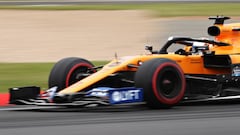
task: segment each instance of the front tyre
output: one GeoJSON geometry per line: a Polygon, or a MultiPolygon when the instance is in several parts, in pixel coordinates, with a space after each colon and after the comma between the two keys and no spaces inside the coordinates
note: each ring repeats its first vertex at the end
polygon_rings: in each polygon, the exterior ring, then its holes
{"type": "Polygon", "coordinates": [[[50,73],[48,82],[49,88],[56,86],[58,87],[57,91],[59,91],[65,88],[82,79],[87,76],[85,75],[90,73],[94,71],[93,69],[94,65],[90,62],[87,60],[81,58],[73,57],[68,57],[70,58],[65,58],[57,62],[52,69],[50,73]]]}
{"type": "Polygon", "coordinates": [[[136,87],[141,88],[143,88],[144,92],[144,98],[147,104],[150,108],[167,108],[175,105],[178,104],[183,97],[185,92],[186,83],[185,78],[183,72],[177,63],[173,61],[168,59],[161,58],[159,59],[154,59],[144,62],[139,68],[136,73],[135,78],[135,83],[136,87]]]}

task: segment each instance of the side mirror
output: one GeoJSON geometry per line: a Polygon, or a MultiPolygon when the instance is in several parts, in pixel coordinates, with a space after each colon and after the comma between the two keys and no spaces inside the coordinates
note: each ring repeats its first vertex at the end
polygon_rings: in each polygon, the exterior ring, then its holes
{"type": "Polygon", "coordinates": [[[147,50],[151,52],[152,54],[153,47],[151,46],[145,46],[145,50],[147,50]]]}
{"type": "Polygon", "coordinates": [[[145,50],[149,51],[151,54],[158,54],[160,52],[156,51],[153,51],[153,47],[151,46],[145,46],[145,50]]]}

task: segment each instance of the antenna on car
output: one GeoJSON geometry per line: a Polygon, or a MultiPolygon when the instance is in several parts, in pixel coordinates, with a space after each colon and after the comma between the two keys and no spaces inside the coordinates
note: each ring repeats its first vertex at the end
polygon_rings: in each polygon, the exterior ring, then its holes
{"type": "Polygon", "coordinates": [[[214,26],[216,24],[222,25],[223,23],[224,25],[224,21],[232,18],[228,17],[222,16],[212,16],[214,17],[209,17],[209,20],[215,20],[214,26]]]}
{"type": "Polygon", "coordinates": [[[115,52],[114,56],[115,58],[117,64],[118,62],[118,57],[117,52],[115,52]]]}

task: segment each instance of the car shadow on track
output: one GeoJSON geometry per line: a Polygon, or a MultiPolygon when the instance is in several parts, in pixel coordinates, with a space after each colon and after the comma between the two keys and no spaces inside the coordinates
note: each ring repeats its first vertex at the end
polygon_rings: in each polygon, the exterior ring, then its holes
{"type": "Polygon", "coordinates": [[[28,109],[27,107],[22,109],[14,110],[15,111],[27,111],[44,112],[93,112],[91,113],[97,112],[99,113],[104,112],[102,113],[111,112],[132,112],[148,110],[150,109],[143,105],[122,105],[120,106],[108,106],[90,107],[83,107],[85,108],[79,107],[46,107],[47,108],[41,107],[30,108],[28,109]]]}

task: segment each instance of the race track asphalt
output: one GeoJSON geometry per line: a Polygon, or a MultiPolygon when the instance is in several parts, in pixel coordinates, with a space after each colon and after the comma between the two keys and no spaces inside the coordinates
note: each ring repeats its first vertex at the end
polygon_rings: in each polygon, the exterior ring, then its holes
{"type": "Polygon", "coordinates": [[[0,108],[0,134],[3,135],[157,135],[155,134],[164,135],[195,135],[210,134],[215,135],[238,134],[240,130],[239,128],[240,122],[240,104],[233,103],[227,104],[221,104],[205,104],[177,106],[171,109],[152,110],[142,106],[125,106],[108,108],[86,109],[62,109],[64,108],[58,109],[30,109],[16,110],[16,107],[5,107],[0,108]]]}

